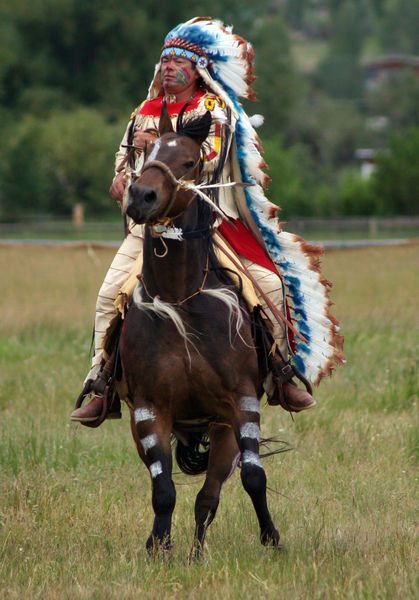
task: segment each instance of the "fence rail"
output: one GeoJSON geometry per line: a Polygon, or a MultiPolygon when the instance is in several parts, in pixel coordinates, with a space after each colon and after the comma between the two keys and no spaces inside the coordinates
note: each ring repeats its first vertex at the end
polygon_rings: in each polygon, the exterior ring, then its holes
{"type": "MultiPolygon", "coordinates": [[[[379,229],[390,229],[396,227],[419,227],[419,216],[413,216],[411,217],[353,217],[331,218],[311,218],[307,217],[297,218],[290,218],[286,220],[286,224],[287,228],[308,228],[313,229],[318,228],[347,229],[356,228],[372,230],[379,229]]],[[[103,221],[79,220],[75,221],[71,218],[65,219],[55,219],[48,216],[40,217],[24,218],[14,223],[0,222],[0,232],[11,231],[31,227],[35,229],[46,230],[57,228],[63,228],[67,229],[78,228],[87,230],[104,229],[112,230],[121,226],[121,221],[115,221],[109,222],[103,221]]]]}
{"type": "Polygon", "coordinates": [[[319,229],[348,230],[352,229],[365,230],[374,235],[379,230],[385,230],[409,228],[419,228],[419,216],[413,217],[392,217],[388,218],[378,217],[352,217],[324,219],[308,218],[290,218],[284,226],[287,230],[294,231],[314,230],[319,229]]]}
{"type": "MultiPolygon", "coordinates": [[[[419,238],[419,216],[412,217],[398,217],[386,218],[370,217],[321,219],[307,218],[292,218],[283,224],[283,230],[298,234],[310,241],[324,243],[325,247],[332,240],[345,243],[350,240],[375,240],[392,239],[393,241],[419,238]]],[[[70,219],[57,219],[36,217],[16,223],[0,223],[0,241],[15,240],[74,240],[113,242],[117,240],[122,241],[124,235],[122,219],[110,222],[96,221],[74,221],[70,219]]]]}

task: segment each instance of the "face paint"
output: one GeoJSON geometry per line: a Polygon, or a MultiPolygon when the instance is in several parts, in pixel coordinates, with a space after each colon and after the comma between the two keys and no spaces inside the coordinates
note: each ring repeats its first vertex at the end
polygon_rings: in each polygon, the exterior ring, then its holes
{"type": "Polygon", "coordinates": [[[190,74],[187,71],[187,70],[182,67],[177,73],[178,83],[182,84],[180,85],[185,85],[189,82],[190,78],[190,74]]]}
{"type": "Polygon", "coordinates": [[[193,85],[197,81],[198,75],[193,66],[192,62],[186,59],[178,57],[172,57],[168,60],[164,56],[161,63],[161,71],[160,73],[163,87],[166,92],[174,94],[179,93],[193,85]]]}

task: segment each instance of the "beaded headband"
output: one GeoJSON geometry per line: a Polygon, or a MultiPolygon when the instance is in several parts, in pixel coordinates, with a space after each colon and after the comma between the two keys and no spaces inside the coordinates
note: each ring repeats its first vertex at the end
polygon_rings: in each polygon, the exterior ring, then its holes
{"type": "Polygon", "coordinates": [[[208,61],[202,48],[197,44],[180,37],[172,37],[167,40],[162,49],[161,58],[165,56],[177,56],[188,59],[197,64],[201,68],[206,68],[208,64],[208,61]]]}

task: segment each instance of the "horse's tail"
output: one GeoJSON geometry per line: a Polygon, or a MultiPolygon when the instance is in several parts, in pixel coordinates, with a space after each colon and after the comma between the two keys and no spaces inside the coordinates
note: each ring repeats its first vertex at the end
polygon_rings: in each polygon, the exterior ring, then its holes
{"type": "Polygon", "coordinates": [[[180,439],[176,438],[175,457],[180,470],[184,473],[190,475],[197,475],[206,471],[208,466],[209,448],[209,438],[207,432],[189,432],[183,437],[187,442],[186,446],[180,439]]]}

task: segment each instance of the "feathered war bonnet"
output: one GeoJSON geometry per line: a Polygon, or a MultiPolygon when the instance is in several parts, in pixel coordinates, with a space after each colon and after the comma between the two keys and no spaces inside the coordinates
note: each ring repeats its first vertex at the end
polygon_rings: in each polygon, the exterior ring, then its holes
{"type": "MultiPolygon", "coordinates": [[[[328,295],[329,282],[323,277],[319,267],[319,248],[307,245],[301,237],[280,230],[276,214],[278,208],[265,197],[263,187],[267,186],[268,176],[263,170],[266,165],[260,153],[261,145],[254,127],[264,121],[258,115],[250,119],[241,106],[238,98],[256,99],[251,85],[255,78],[253,74],[253,48],[246,40],[232,33],[232,28],[208,17],[196,17],[176,27],[166,35],[161,56],[174,55],[183,56],[193,61],[206,87],[225,102],[235,116],[235,126],[234,131],[238,162],[243,182],[253,184],[243,189],[248,210],[268,253],[279,270],[285,287],[289,317],[294,323],[298,338],[290,348],[297,369],[316,385],[323,376],[330,374],[334,367],[343,362],[342,339],[337,334],[337,321],[329,313],[330,301],[328,295]]],[[[154,78],[149,89],[148,99],[153,99],[162,93],[160,63],[156,66],[154,78]]]]}
{"type": "MultiPolygon", "coordinates": [[[[196,64],[196,68],[207,89],[223,100],[232,111],[235,118],[235,135],[241,173],[243,181],[252,184],[252,188],[247,188],[245,192],[247,203],[252,214],[255,208],[266,222],[275,215],[278,208],[264,197],[262,188],[267,186],[270,177],[263,170],[267,166],[261,155],[262,148],[260,140],[254,128],[263,123],[263,116],[255,115],[250,119],[242,107],[239,98],[245,98],[249,100],[256,100],[256,95],[251,85],[256,78],[253,74],[254,51],[250,43],[240,36],[232,33],[232,26],[225,27],[221,21],[205,17],[196,17],[186,22],[180,24],[168,33],[164,41],[161,56],[177,55],[187,58],[196,64]]],[[[154,78],[149,88],[148,99],[153,99],[162,93],[160,62],[156,65],[154,78]]],[[[259,218],[255,220],[256,224],[260,228],[259,218]]]]}
{"type": "MultiPolygon", "coordinates": [[[[242,97],[254,100],[256,95],[250,86],[254,80],[253,71],[253,62],[254,54],[252,46],[240,36],[233,34],[231,27],[224,27],[220,21],[205,17],[196,17],[186,22],[180,24],[168,33],[164,41],[161,56],[176,55],[187,58],[196,64],[197,71],[208,88],[225,101],[233,110],[237,113],[237,98],[242,97]]],[[[162,91],[160,75],[160,64],[157,64],[154,78],[149,89],[148,99],[156,98],[162,91]]]]}
{"type": "MultiPolygon", "coordinates": [[[[263,192],[259,187],[266,187],[269,180],[268,176],[263,170],[267,166],[260,153],[261,149],[260,140],[254,128],[263,123],[263,117],[255,115],[250,119],[241,106],[238,98],[245,98],[249,100],[257,100],[251,85],[255,79],[253,72],[254,51],[250,43],[232,32],[232,27],[225,27],[221,21],[205,17],[196,17],[186,22],[180,24],[168,33],[164,41],[161,56],[176,55],[187,58],[196,64],[196,68],[206,87],[225,102],[235,117],[235,127],[236,141],[243,180],[256,185],[245,191],[251,213],[253,204],[251,196],[256,196],[264,204],[262,211],[267,219],[271,219],[277,208],[264,197],[263,192]]],[[[154,78],[149,88],[148,99],[153,99],[162,93],[160,62],[156,65],[154,78]]]]}

